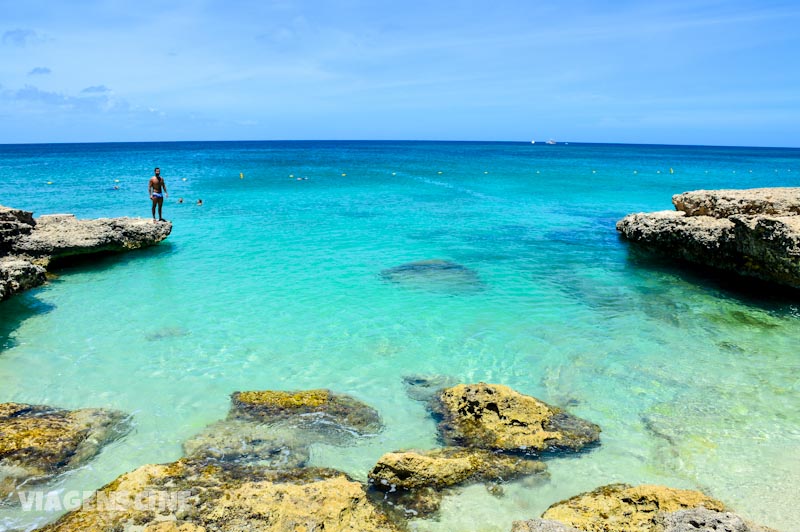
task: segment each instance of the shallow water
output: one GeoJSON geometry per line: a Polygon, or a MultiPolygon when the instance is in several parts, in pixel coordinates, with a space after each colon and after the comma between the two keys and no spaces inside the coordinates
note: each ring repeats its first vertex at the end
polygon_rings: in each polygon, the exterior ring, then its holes
{"type": "MultiPolygon", "coordinates": [[[[798,185],[800,150],[598,145],[533,146],[519,143],[250,142],[19,146],[0,146],[0,203],[42,213],[71,212],[83,217],[150,216],[146,181],[159,164],[170,192],[163,215],[175,223],[171,237],[157,247],[62,268],[50,284],[0,304],[0,399],[66,407],[110,407],[132,413],[135,429],[83,468],[50,484],[58,490],[92,490],[141,464],[177,460],[183,442],[227,413],[230,393],[236,390],[329,388],[358,397],[380,411],[386,430],[353,446],[313,445],[311,463],[339,468],[361,480],[381,454],[395,449],[437,447],[435,425],[421,403],[406,396],[403,374],[443,374],[464,382],[499,382],[567,409],[603,427],[602,444],[590,452],[549,459],[550,480],[522,480],[505,485],[505,495],[498,499],[478,484],[447,497],[439,519],[413,523],[417,531],[508,531],[512,520],[537,516],[553,502],[610,482],[655,483],[703,490],[758,522],[789,532],[800,519],[800,357],[800,299],[768,292],[749,284],[683,270],[633,252],[617,237],[613,223],[630,211],[671,209],[670,195],[692,189],[798,185]],[[388,280],[382,272],[413,261],[442,259],[464,266],[471,275],[388,280]]],[[[0,529],[42,524],[56,515],[2,508],[0,529]]]]}

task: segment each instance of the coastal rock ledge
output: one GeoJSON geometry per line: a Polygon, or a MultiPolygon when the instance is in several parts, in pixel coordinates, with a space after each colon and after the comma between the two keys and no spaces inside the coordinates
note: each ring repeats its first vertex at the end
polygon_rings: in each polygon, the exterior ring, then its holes
{"type": "Polygon", "coordinates": [[[44,284],[47,267],[54,261],[77,255],[124,251],[150,246],[164,240],[171,232],[173,225],[169,222],[153,223],[150,219],[122,217],[80,220],[69,214],[44,215],[35,219],[31,212],[0,206],[0,301],[14,294],[44,284]]]}
{"type": "Polygon", "coordinates": [[[676,195],[671,199],[677,210],[630,214],[616,224],[617,230],[627,239],[649,250],[694,263],[729,271],[800,289],[800,188],[762,188],[741,190],[700,190],[676,195]]]}

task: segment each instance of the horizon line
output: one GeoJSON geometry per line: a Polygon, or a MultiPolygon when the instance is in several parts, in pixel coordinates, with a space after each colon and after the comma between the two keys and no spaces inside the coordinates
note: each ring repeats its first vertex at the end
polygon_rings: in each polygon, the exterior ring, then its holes
{"type": "MultiPolygon", "coordinates": [[[[23,146],[78,145],[143,144],[216,143],[242,143],[246,142],[259,143],[331,143],[335,142],[392,143],[415,143],[419,142],[438,143],[528,144],[552,147],[547,141],[538,141],[534,144],[530,141],[518,140],[466,140],[436,139],[224,139],[206,140],[158,140],[124,141],[68,141],[34,142],[0,143],[0,147],[23,146]]],[[[732,145],[712,144],[680,144],[645,142],[615,142],[573,141],[556,141],[555,145],[605,145],[628,146],[677,147],[726,148],[786,149],[800,149],[800,146],[732,145]]]]}

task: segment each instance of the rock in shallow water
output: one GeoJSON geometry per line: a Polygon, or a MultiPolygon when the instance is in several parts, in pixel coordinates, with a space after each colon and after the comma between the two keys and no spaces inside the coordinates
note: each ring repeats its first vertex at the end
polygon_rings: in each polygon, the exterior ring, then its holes
{"type": "Polygon", "coordinates": [[[438,259],[427,260],[412,262],[381,271],[381,276],[384,280],[407,287],[440,292],[466,293],[478,291],[483,289],[483,284],[476,272],[460,264],[451,261],[438,259]]]}
{"type": "Polygon", "coordinates": [[[634,487],[624,484],[614,484],[601,487],[591,492],[585,493],[552,505],[542,514],[542,518],[558,521],[585,531],[600,532],[658,532],[663,514],[693,508],[703,507],[717,511],[725,510],[724,504],[697,491],[676,489],[653,485],[643,485],[634,487]]]}
{"type": "Polygon", "coordinates": [[[630,214],[617,223],[617,230],[626,238],[642,248],[675,258],[800,289],[800,188],[726,190],[689,192],[672,197],[677,210],[630,214]]]}
{"type": "Polygon", "coordinates": [[[370,502],[362,485],[349,479],[345,474],[331,469],[307,468],[278,471],[232,464],[215,464],[184,459],[170,464],[145,466],[123,475],[103,488],[79,509],[65,515],[56,522],[41,529],[50,532],[105,532],[109,531],[176,532],[256,532],[260,531],[395,532],[399,530],[384,513],[370,502]]]}
{"type": "Polygon", "coordinates": [[[374,409],[352,397],[322,389],[299,391],[245,391],[232,393],[232,405],[227,419],[214,423],[184,443],[184,451],[190,458],[253,464],[278,469],[304,466],[308,462],[311,444],[322,443],[337,446],[352,445],[358,438],[372,436],[382,429],[380,417],[374,409]]]}
{"type": "Polygon", "coordinates": [[[444,389],[456,385],[458,382],[456,378],[445,375],[429,375],[414,374],[402,376],[402,379],[407,395],[414,400],[426,402],[430,400],[444,389]]]}
{"type": "Polygon", "coordinates": [[[376,488],[388,490],[390,486],[407,489],[416,489],[428,486],[439,489],[468,482],[483,481],[507,481],[519,476],[546,472],[546,466],[540,461],[483,450],[452,447],[425,451],[404,451],[384,454],[369,474],[369,478],[376,488]]]}
{"type": "Polygon", "coordinates": [[[326,389],[298,391],[253,391],[235,392],[232,396],[233,403],[228,419],[242,419],[268,423],[282,422],[291,426],[316,429],[323,432],[340,433],[355,435],[372,435],[382,430],[382,423],[378,412],[368,405],[348,395],[336,393],[326,389]]]}
{"type": "Polygon", "coordinates": [[[535,398],[521,394],[504,385],[479,383],[466,385],[462,384],[444,390],[430,402],[432,412],[441,419],[438,426],[442,439],[449,445],[518,452],[539,452],[557,450],[578,450],[599,440],[600,427],[594,424],[571,415],[560,409],[549,405],[535,398]]]}
{"type": "Polygon", "coordinates": [[[2,403],[0,407],[0,498],[6,498],[20,484],[44,481],[53,476],[85,464],[98,453],[105,444],[124,435],[129,429],[126,415],[118,411],[98,409],[64,410],[41,405],[32,405],[16,403],[2,403]]]}

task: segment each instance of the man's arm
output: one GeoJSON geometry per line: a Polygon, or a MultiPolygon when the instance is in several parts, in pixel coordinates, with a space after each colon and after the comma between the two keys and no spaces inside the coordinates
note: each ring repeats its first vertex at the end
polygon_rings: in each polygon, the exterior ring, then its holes
{"type": "Polygon", "coordinates": [[[148,182],[148,194],[152,199],[153,187],[153,182],[152,177],[148,182]]]}

